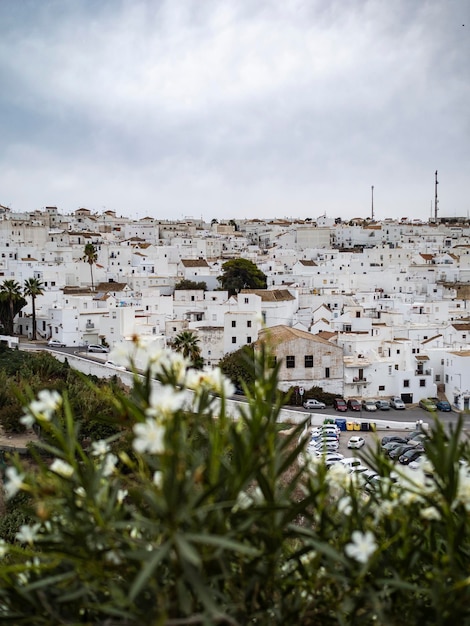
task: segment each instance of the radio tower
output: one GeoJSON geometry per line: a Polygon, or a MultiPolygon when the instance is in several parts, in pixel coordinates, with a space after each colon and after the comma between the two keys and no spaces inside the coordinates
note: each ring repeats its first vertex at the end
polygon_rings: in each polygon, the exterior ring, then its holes
{"type": "Polygon", "coordinates": [[[438,177],[438,172],[436,169],[435,176],[435,191],[434,210],[434,220],[437,224],[438,206],[438,194],[437,190],[438,182],[437,175],[438,177]]]}
{"type": "Polygon", "coordinates": [[[371,189],[371,220],[374,221],[374,187],[372,184],[371,189]]]}

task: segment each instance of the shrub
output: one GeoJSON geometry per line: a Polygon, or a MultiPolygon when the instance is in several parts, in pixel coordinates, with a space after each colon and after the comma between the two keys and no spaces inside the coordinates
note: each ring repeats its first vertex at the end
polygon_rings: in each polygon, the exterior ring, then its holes
{"type": "Polygon", "coordinates": [[[226,403],[234,388],[217,372],[188,370],[186,361],[174,353],[150,355],[144,378],[136,376],[130,395],[120,392],[107,398],[117,412],[119,427],[129,427],[109,441],[94,442],[84,451],[68,395],[44,394],[30,409],[30,419],[38,421],[55,444],[41,444],[53,459],[51,464],[38,454],[34,471],[28,471],[17,459],[4,484],[8,495],[26,492],[34,503],[31,523],[21,526],[13,542],[0,544],[4,560],[0,572],[0,616],[16,624],[78,623],[123,625],[184,624],[365,624],[468,624],[470,620],[470,589],[468,583],[470,476],[468,443],[460,437],[461,425],[448,433],[437,421],[425,448],[430,464],[421,471],[398,470],[376,450],[365,459],[382,476],[376,487],[368,492],[359,476],[338,465],[327,470],[322,461],[304,457],[303,423],[280,435],[277,422],[282,401],[277,390],[277,367],[270,368],[263,350],[253,362],[256,382],[234,420],[226,403]],[[397,481],[390,479],[392,470],[398,471],[397,481]],[[110,452],[117,442],[118,454],[110,452]]]}

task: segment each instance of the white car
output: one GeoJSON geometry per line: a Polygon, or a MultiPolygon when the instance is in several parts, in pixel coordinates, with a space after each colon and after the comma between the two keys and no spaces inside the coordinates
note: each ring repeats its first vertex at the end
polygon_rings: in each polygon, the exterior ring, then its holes
{"type": "Polygon", "coordinates": [[[116,363],[112,361],[109,360],[105,362],[106,367],[107,366],[112,367],[116,369],[123,370],[125,371],[126,369],[127,368],[123,366],[116,363]]]}
{"type": "Polygon", "coordinates": [[[405,403],[403,401],[400,397],[393,397],[390,401],[390,403],[391,407],[397,410],[402,410],[406,409],[405,403]]]}
{"type": "Polygon", "coordinates": [[[365,445],[365,440],[363,437],[357,436],[353,436],[349,439],[348,444],[348,448],[360,448],[365,445]]]}
{"type": "Polygon", "coordinates": [[[303,404],[304,409],[312,410],[326,409],[326,404],[322,402],[315,399],[307,399],[303,404]]]}
{"type": "Polygon", "coordinates": [[[99,344],[91,344],[89,345],[88,346],[88,352],[97,353],[108,353],[110,349],[103,345],[99,344]]]}
{"type": "Polygon", "coordinates": [[[66,347],[66,344],[58,340],[54,339],[50,339],[47,343],[48,346],[51,347],[66,347]]]}
{"type": "Polygon", "coordinates": [[[375,401],[371,400],[365,400],[364,402],[363,400],[362,406],[365,411],[377,411],[377,407],[375,401]]]}

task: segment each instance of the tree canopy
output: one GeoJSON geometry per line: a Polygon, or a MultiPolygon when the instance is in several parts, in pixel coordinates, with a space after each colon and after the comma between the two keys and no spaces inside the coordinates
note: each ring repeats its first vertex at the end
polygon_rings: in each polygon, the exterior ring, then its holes
{"type": "Polygon", "coordinates": [[[14,319],[15,317],[27,303],[24,297],[23,297],[20,284],[16,281],[12,279],[6,279],[0,286],[0,322],[6,334],[13,335],[14,329],[14,319]]]}
{"type": "Polygon", "coordinates": [[[90,268],[91,282],[91,286],[93,292],[94,289],[93,266],[97,262],[98,256],[97,251],[95,247],[92,243],[87,243],[84,248],[83,256],[81,260],[89,264],[90,268]]]}
{"type": "Polygon", "coordinates": [[[222,265],[222,275],[218,277],[218,281],[220,282],[222,289],[228,290],[230,295],[234,295],[247,288],[254,289],[264,289],[268,286],[266,276],[251,260],[240,258],[227,261],[222,265]]]}
{"type": "Polygon", "coordinates": [[[188,279],[183,279],[175,284],[174,290],[202,290],[207,291],[207,285],[205,281],[201,281],[199,282],[188,279]]]}

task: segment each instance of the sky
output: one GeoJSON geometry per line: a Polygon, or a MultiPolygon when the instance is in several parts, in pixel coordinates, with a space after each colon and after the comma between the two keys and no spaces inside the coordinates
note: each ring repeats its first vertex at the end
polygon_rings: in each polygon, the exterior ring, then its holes
{"type": "Polygon", "coordinates": [[[0,0],[0,203],[18,213],[55,205],[66,215],[83,206],[97,213],[108,210],[133,218],[181,219],[188,217],[210,219],[351,217],[371,217],[373,203],[375,219],[410,217],[425,220],[434,215],[435,173],[438,169],[438,216],[467,216],[470,211],[470,0],[99,0],[0,0]]]}

